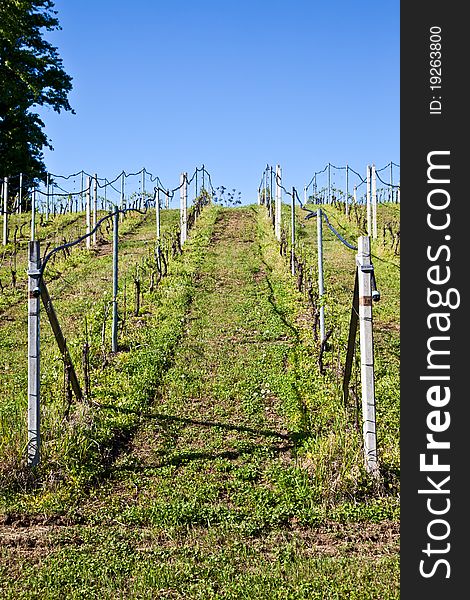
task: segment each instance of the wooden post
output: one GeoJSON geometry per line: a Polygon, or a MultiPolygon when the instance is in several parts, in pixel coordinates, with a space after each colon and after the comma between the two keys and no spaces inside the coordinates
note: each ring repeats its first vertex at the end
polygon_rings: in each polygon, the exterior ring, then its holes
{"type": "Polygon", "coordinates": [[[4,177],[3,188],[3,245],[8,245],[8,177],[4,177]]]}
{"type": "Polygon", "coordinates": [[[43,304],[47,314],[57,343],[63,357],[65,363],[70,369],[70,381],[77,400],[82,400],[82,392],[73,365],[65,339],[62,332],[45,282],[42,279],[40,287],[40,293],[43,304]]]}
{"type": "Polygon", "coordinates": [[[40,247],[38,241],[30,241],[29,246],[28,283],[28,400],[28,429],[27,460],[28,466],[35,466],[39,463],[40,453],[40,296],[39,281],[41,261],[40,256],[40,247]]]}
{"type": "Polygon", "coordinates": [[[118,347],[117,333],[118,329],[118,310],[117,306],[118,284],[118,237],[119,219],[117,206],[115,208],[115,212],[113,218],[113,296],[112,305],[113,309],[112,316],[112,352],[118,352],[118,347]]]}
{"type": "Polygon", "coordinates": [[[389,202],[393,202],[393,161],[391,161],[390,164],[390,176],[389,195],[389,202]]]}
{"type": "Polygon", "coordinates": [[[80,196],[80,211],[83,211],[84,209],[84,196],[83,191],[84,193],[84,173],[82,169],[81,175],[81,179],[80,196]]]}
{"type": "MultiPolygon", "coordinates": [[[[98,199],[98,178],[95,172],[93,180],[93,219],[92,223],[93,229],[96,227],[97,221],[98,199]]],[[[93,245],[96,245],[96,241],[97,235],[95,230],[92,236],[93,245]]]]}
{"type": "Polygon", "coordinates": [[[377,200],[376,177],[376,169],[374,163],[371,168],[371,185],[372,207],[372,233],[373,239],[377,239],[377,200]]]}
{"type": "Polygon", "coordinates": [[[295,273],[295,189],[293,186],[292,191],[291,214],[291,273],[294,277],[295,273]]]}
{"type": "Polygon", "coordinates": [[[86,239],[86,248],[90,250],[91,244],[90,236],[91,228],[91,200],[90,195],[91,189],[91,181],[89,176],[87,176],[86,203],[86,233],[88,237],[86,239]]]}
{"type": "Polygon", "coordinates": [[[180,178],[181,185],[180,190],[180,239],[181,245],[182,247],[187,238],[187,174],[183,172],[180,178]]]}
{"type": "Polygon", "coordinates": [[[324,293],[323,261],[323,249],[322,226],[322,212],[321,208],[317,208],[317,244],[318,266],[318,281],[319,293],[320,313],[319,317],[320,329],[320,344],[323,345],[325,338],[325,329],[324,308],[322,300],[324,293]]]}
{"type": "Polygon", "coordinates": [[[345,204],[345,208],[346,216],[350,215],[349,214],[349,168],[347,163],[346,166],[346,191],[345,204]]]}
{"type": "Polygon", "coordinates": [[[367,221],[367,235],[370,236],[372,228],[371,223],[371,176],[370,178],[371,173],[371,169],[370,165],[367,165],[366,172],[366,199],[367,221]]]}
{"type": "Polygon", "coordinates": [[[357,203],[357,186],[354,186],[353,189],[353,202],[355,206],[357,203]]]}
{"type": "Polygon", "coordinates": [[[166,196],[165,200],[166,204],[165,208],[168,209],[169,209],[170,197],[170,193],[169,189],[167,189],[166,196]]]}
{"type": "Polygon", "coordinates": [[[275,208],[275,233],[276,237],[280,242],[281,236],[281,209],[282,195],[281,184],[281,169],[280,165],[276,165],[276,185],[275,208]]]}
{"type": "Polygon", "coordinates": [[[359,316],[360,338],[361,385],[362,391],[363,434],[364,444],[364,456],[367,471],[375,475],[378,471],[376,433],[374,366],[373,337],[372,324],[372,291],[371,278],[372,270],[370,250],[370,236],[363,236],[358,239],[358,252],[356,256],[357,261],[359,316]]]}

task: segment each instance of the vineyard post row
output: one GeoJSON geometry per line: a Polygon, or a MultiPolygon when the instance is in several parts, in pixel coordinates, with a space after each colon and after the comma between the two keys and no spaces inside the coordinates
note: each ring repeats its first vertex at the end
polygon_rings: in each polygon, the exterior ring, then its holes
{"type": "MultiPolygon", "coordinates": [[[[350,173],[359,178],[359,182],[353,186],[354,200],[356,203],[357,199],[355,193],[359,187],[367,182],[368,172],[371,182],[378,179],[385,187],[380,190],[382,196],[387,192],[389,202],[393,202],[400,203],[400,184],[393,184],[393,166],[400,168],[400,166],[392,161],[387,165],[378,170],[374,165],[367,165],[366,170],[366,178],[364,178],[347,164],[343,167],[339,167],[329,163],[320,171],[315,172],[309,183],[304,186],[304,203],[306,203],[308,196],[308,190],[312,185],[312,196],[317,199],[322,195],[322,203],[330,205],[335,198],[333,194],[336,190],[332,187],[332,181],[331,170],[345,170],[345,186],[344,190],[341,194],[346,206],[346,215],[348,215],[349,209],[349,204],[351,196],[349,192],[350,186],[350,173]],[[323,189],[319,189],[318,176],[324,173],[327,173],[327,180],[323,189]],[[389,168],[389,182],[384,181],[379,174],[389,168]]],[[[379,200],[379,191],[375,188],[376,199],[379,200]]],[[[373,194],[369,187],[369,196],[373,194]]]]}
{"type": "MultiPolygon", "coordinates": [[[[42,300],[55,337],[69,374],[71,385],[77,400],[82,400],[83,394],[62,331],[44,280],[44,270],[48,259],[58,250],[85,241],[87,250],[90,248],[90,240],[96,240],[96,233],[102,223],[111,217],[113,221],[113,266],[112,317],[111,349],[113,353],[118,352],[118,307],[117,303],[119,272],[119,222],[125,213],[135,210],[143,212],[137,208],[120,206],[97,222],[97,212],[93,209],[93,229],[91,225],[91,178],[87,176],[86,197],[86,231],[85,235],[71,243],[55,248],[41,261],[39,241],[35,239],[35,211],[36,189],[32,193],[31,238],[29,243],[28,278],[28,427],[27,462],[30,467],[38,466],[40,459],[41,436],[40,417],[40,304],[42,300]]],[[[194,177],[189,181],[185,171],[180,178],[181,183],[172,193],[180,188],[180,230],[177,234],[181,249],[188,236],[187,194],[188,184],[194,177]]],[[[156,187],[154,196],[156,212],[155,230],[156,244],[157,267],[161,272],[160,221],[160,187],[156,187]]],[[[203,207],[197,197],[197,179],[196,181],[195,198],[197,202],[194,207],[190,226],[194,224],[198,211],[203,207]]],[[[168,199],[170,195],[170,190],[163,190],[168,199]]],[[[98,195],[94,190],[94,207],[98,195]]],[[[148,208],[148,203],[145,199],[145,213],[148,208]]],[[[204,181],[205,167],[203,165],[203,183],[204,181]]]]}
{"type": "MultiPolygon", "coordinates": [[[[319,205],[316,211],[311,210],[301,203],[295,186],[290,193],[282,184],[280,165],[276,165],[275,178],[276,185],[274,211],[272,205],[272,183],[268,177],[268,170],[274,171],[268,165],[263,173],[258,193],[258,204],[266,206],[269,217],[272,221],[276,238],[281,244],[281,206],[283,189],[291,198],[290,224],[291,234],[290,267],[292,276],[296,276],[296,236],[295,217],[296,197],[302,209],[309,213],[305,218],[316,217],[317,243],[320,340],[320,346],[323,352],[326,344],[324,306],[322,299],[324,295],[323,252],[323,240],[322,225],[323,219],[339,240],[351,249],[357,250],[355,284],[353,296],[349,335],[343,385],[343,392],[345,403],[349,397],[349,384],[355,347],[357,326],[359,321],[360,355],[360,368],[363,432],[363,452],[366,469],[372,476],[378,476],[378,459],[376,435],[375,391],[372,301],[381,298],[376,289],[374,270],[371,259],[370,238],[372,229],[373,237],[377,238],[377,204],[376,200],[375,165],[367,166],[366,172],[367,192],[368,236],[359,236],[357,247],[351,245],[339,235],[329,222],[325,211],[319,205]]],[[[328,173],[329,188],[331,186],[330,173],[328,173]]],[[[304,187],[304,198],[308,196],[304,187]]],[[[328,196],[331,202],[329,189],[328,196]]]]}
{"type": "MultiPolygon", "coordinates": [[[[119,191],[111,185],[119,178],[121,179],[120,207],[124,208],[126,204],[125,199],[125,178],[130,175],[124,172],[118,177],[111,181],[104,179],[105,184],[100,184],[97,174],[89,175],[82,171],[72,176],[81,175],[80,192],[63,190],[57,183],[51,182],[51,177],[62,177],[67,180],[73,175],[65,177],[47,173],[46,177],[45,192],[38,189],[37,182],[26,183],[26,195],[24,191],[24,182],[23,173],[11,177],[5,176],[0,178],[0,195],[1,213],[3,217],[3,246],[7,245],[9,240],[8,220],[11,214],[21,214],[26,211],[24,204],[25,199],[28,204],[28,197],[34,207],[32,216],[33,226],[36,217],[34,213],[42,211],[47,220],[58,212],[56,197],[68,197],[65,205],[60,204],[60,214],[73,213],[75,203],[75,212],[88,211],[91,229],[96,223],[99,200],[98,195],[98,187],[104,188],[104,198],[101,198],[101,209],[104,210],[116,204],[107,200],[107,187],[119,191]],[[18,178],[18,184],[13,185],[13,191],[10,195],[9,181],[18,178]],[[38,193],[46,197],[42,203],[38,202],[38,193]],[[65,193],[56,194],[55,190],[56,186],[65,193]],[[91,199],[91,185],[93,185],[93,198],[91,199]],[[84,175],[87,175],[85,188],[84,175]]],[[[133,173],[132,175],[141,174],[141,200],[145,199],[145,178],[147,174],[153,182],[157,180],[160,188],[161,183],[158,177],[154,178],[144,167],[139,173],[133,173]]],[[[169,208],[170,190],[162,190],[166,195],[165,208],[169,208]]],[[[95,243],[96,239],[94,235],[87,247],[95,243]]],[[[203,188],[205,171],[203,165],[202,172],[203,188]]],[[[120,221],[124,218],[121,214],[120,221]]],[[[34,234],[34,227],[31,228],[34,234]]]]}

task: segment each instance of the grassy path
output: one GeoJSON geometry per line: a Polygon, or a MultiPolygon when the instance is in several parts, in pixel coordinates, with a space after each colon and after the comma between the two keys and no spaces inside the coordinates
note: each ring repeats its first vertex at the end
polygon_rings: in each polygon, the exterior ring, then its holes
{"type": "Polygon", "coordinates": [[[139,415],[140,425],[107,472],[102,484],[80,499],[64,519],[22,526],[6,523],[0,526],[4,547],[0,554],[0,590],[5,598],[230,598],[297,599],[398,598],[397,528],[387,523],[372,524],[327,522],[321,518],[317,492],[297,454],[305,438],[316,432],[308,431],[301,397],[288,359],[299,340],[292,316],[292,294],[263,253],[260,228],[254,209],[220,210],[206,257],[196,274],[193,300],[182,322],[184,331],[170,367],[164,375],[153,403],[139,415]]]}

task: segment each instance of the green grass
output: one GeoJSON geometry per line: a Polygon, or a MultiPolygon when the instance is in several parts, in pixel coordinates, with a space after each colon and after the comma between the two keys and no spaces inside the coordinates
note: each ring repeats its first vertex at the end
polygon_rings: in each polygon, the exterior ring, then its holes
{"type": "MultiPolygon", "coordinates": [[[[10,583],[0,587],[4,599],[19,598],[147,598],[250,599],[279,600],[369,599],[399,598],[397,560],[387,554],[366,558],[349,545],[332,544],[329,548],[330,556],[317,547],[290,535],[251,539],[236,536],[227,541],[216,531],[171,532],[169,536],[148,528],[125,528],[117,527],[103,529],[79,527],[62,530],[46,540],[38,536],[36,549],[31,551],[33,560],[19,551],[15,556],[15,567],[9,571],[10,583]]],[[[324,532],[322,540],[328,539],[324,532]]]]}
{"type": "MultiPolygon", "coordinates": [[[[70,289],[57,277],[57,306],[66,321],[74,356],[78,361],[83,340],[83,313],[87,314],[89,336],[93,346],[92,394],[89,403],[75,407],[67,421],[63,419],[64,399],[60,392],[60,363],[45,372],[44,460],[33,479],[15,477],[14,464],[0,457],[5,476],[1,497],[0,589],[3,597],[96,598],[126,597],[135,598],[384,599],[399,598],[398,517],[398,487],[390,473],[397,465],[396,374],[392,367],[379,370],[377,384],[381,394],[380,418],[394,428],[391,435],[380,432],[382,478],[377,482],[364,471],[360,438],[352,406],[344,407],[337,370],[351,298],[350,277],[354,272],[354,257],[328,239],[327,320],[335,329],[332,348],[325,357],[326,374],[318,372],[318,348],[311,330],[311,311],[303,293],[297,291],[262,206],[231,209],[205,208],[181,255],[172,260],[169,274],[152,293],[146,280],[143,307],[137,318],[128,313],[121,337],[121,351],[102,365],[101,343],[102,303],[109,281],[98,284],[109,268],[109,257],[95,257],[96,270],[88,274],[89,256],[79,252],[67,259],[70,289]]],[[[144,221],[127,237],[123,260],[130,282],[134,263],[148,254],[145,242],[153,227],[144,221]]],[[[388,282],[382,312],[373,313],[378,328],[397,321],[396,281],[377,265],[378,284],[388,282]]],[[[312,222],[301,231],[304,256],[314,258],[312,222]]],[[[383,335],[376,354],[393,355],[388,336],[383,335]]],[[[395,260],[387,247],[374,250],[386,266],[395,260]]],[[[344,234],[354,235],[353,225],[346,221],[344,234]]],[[[15,360],[14,344],[10,343],[8,360],[15,360]]]]}
{"type": "MultiPolygon", "coordinates": [[[[326,428],[334,431],[334,439],[319,441],[312,450],[313,455],[333,452],[342,436],[345,454],[352,453],[357,463],[357,449],[351,424],[357,423],[360,429],[361,416],[352,397],[344,412],[342,400],[342,369],[345,363],[355,272],[355,252],[343,245],[323,223],[323,241],[325,294],[323,299],[326,332],[331,331],[327,352],[324,353],[325,375],[319,378],[317,366],[312,365],[312,356],[318,356],[319,346],[311,331],[313,309],[307,310],[308,318],[303,320],[300,326],[304,343],[299,354],[298,377],[310,412],[317,413],[326,428]]],[[[399,206],[395,204],[378,205],[378,239],[372,241],[372,259],[381,300],[373,304],[373,321],[377,424],[377,440],[384,485],[394,494],[399,493],[399,358],[399,299],[400,295],[399,256],[386,225],[390,225],[395,237],[399,229],[399,206]]],[[[312,273],[315,294],[317,290],[316,218],[305,220],[306,213],[298,209],[296,216],[297,228],[297,253],[306,266],[305,274],[312,273]]],[[[366,207],[359,207],[347,217],[342,206],[322,206],[334,228],[351,244],[356,245],[358,237],[365,234],[363,227],[366,207]]],[[[360,403],[359,340],[356,336],[356,353],[351,382],[360,403]]],[[[287,225],[290,221],[290,209],[284,205],[283,219],[287,225]]],[[[307,297],[304,291],[304,305],[308,306],[307,297]]]]}
{"type": "MultiPolygon", "coordinates": [[[[109,313],[105,325],[104,350],[101,345],[105,308],[111,300],[112,280],[112,246],[107,240],[111,232],[96,249],[88,250],[77,247],[68,258],[62,255],[49,264],[44,276],[80,379],[83,384],[82,349],[87,339],[90,346],[92,401],[98,401],[100,387],[104,379],[109,390],[122,384],[117,369],[125,357],[134,355],[128,352],[114,356],[110,354],[110,331],[111,319],[109,313]],[[104,357],[108,364],[103,368],[104,357]]],[[[1,382],[2,402],[0,406],[0,476],[6,489],[16,482],[20,484],[29,474],[23,463],[26,439],[27,379],[27,310],[25,278],[23,273],[20,302],[14,301],[2,315],[2,336],[0,342],[1,365],[4,376],[1,382]]],[[[41,328],[41,356],[42,428],[44,432],[43,463],[56,466],[52,479],[61,476],[72,447],[77,448],[75,436],[82,436],[85,424],[94,418],[90,401],[75,407],[69,420],[64,419],[67,411],[64,390],[64,371],[62,359],[51,330],[43,313],[41,328]]],[[[141,272],[145,272],[145,262],[153,257],[154,222],[150,212],[146,217],[139,214],[127,216],[120,228],[120,294],[118,298],[122,329],[120,340],[122,349],[136,342],[133,316],[133,277],[137,264],[141,272]]],[[[165,213],[164,230],[170,231],[176,223],[176,211],[165,213]]],[[[88,443],[99,444],[98,438],[90,442],[77,443],[81,454],[70,462],[82,461],[88,443]]],[[[149,305],[145,298],[139,323],[144,323],[149,305]]],[[[25,249],[17,258],[26,264],[25,249]]],[[[69,236],[73,232],[64,230],[69,236]]]]}

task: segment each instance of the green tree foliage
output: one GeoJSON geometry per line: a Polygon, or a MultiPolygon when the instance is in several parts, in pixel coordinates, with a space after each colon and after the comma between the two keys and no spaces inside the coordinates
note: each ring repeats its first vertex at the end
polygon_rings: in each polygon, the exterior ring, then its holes
{"type": "MultiPolygon", "coordinates": [[[[45,124],[34,109],[40,106],[48,106],[58,113],[63,110],[74,112],[68,101],[68,94],[72,88],[72,79],[64,70],[57,49],[43,38],[45,32],[61,29],[55,12],[53,0],[0,0],[0,176],[14,176],[21,172],[24,174],[24,185],[29,185],[34,179],[45,179],[46,169],[43,159],[43,148],[52,148],[50,141],[44,131],[45,124]]],[[[18,183],[15,177],[12,181],[12,194],[18,183]]]]}

